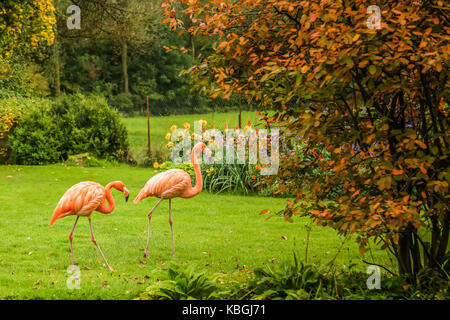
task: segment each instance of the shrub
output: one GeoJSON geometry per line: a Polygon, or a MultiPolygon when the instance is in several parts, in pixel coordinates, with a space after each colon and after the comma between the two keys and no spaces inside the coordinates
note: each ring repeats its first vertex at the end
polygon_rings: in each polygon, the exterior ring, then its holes
{"type": "Polygon", "coordinates": [[[61,159],[61,152],[63,135],[51,118],[45,115],[43,108],[26,113],[20,120],[20,123],[13,133],[10,137],[12,153],[11,155],[12,161],[21,164],[43,164],[56,162],[61,159]]]}
{"type": "Polygon", "coordinates": [[[95,157],[123,161],[128,157],[128,144],[126,127],[120,122],[119,114],[110,108],[103,97],[93,96],[85,97],[79,94],[72,96],[66,95],[54,101],[48,106],[35,106],[27,111],[21,119],[19,124],[11,137],[11,143],[12,151],[11,160],[20,164],[40,164],[51,163],[68,159],[70,155],[88,152],[95,157]]]}
{"type": "Polygon", "coordinates": [[[215,283],[214,279],[210,279],[204,272],[198,272],[196,266],[192,264],[187,267],[175,264],[171,264],[168,268],[167,273],[163,272],[158,275],[161,279],[159,279],[152,285],[146,288],[145,292],[139,297],[142,299],[169,300],[188,300],[199,299],[203,300],[210,299],[214,299],[217,295],[218,288],[215,283]]]}
{"type": "Polygon", "coordinates": [[[22,113],[22,109],[19,105],[17,98],[10,98],[8,99],[0,99],[0,160],[5,160],[8,156],[10,150],[8,138],[10,133],[17,124],[18,123],[18,119],[22,113]]]}
{"type": "Polygon", "coordinates": [[[29,98],[34,97],[44,97],[50,94],[48,80],[43,75],[42,68],[36,64],[27,62],[25,63],[19,59],[3,60],[0,59],[0,98],[19,97],[25,97],[29,98]]]}
{"type": "Polygon", "coordinates": [[[126,115],[132,115],[134,111],[134,106],[133,97],[131,94],[123,93],[118,94],[118,95],[110,97],[108,103],[109,101],[110,106],[116,109],[120,112],[126,115]]]}
{"type": "Polygon", "coordinates": [[[330,264],[308,264],[298,260],[294,252],[294,260],[286,260],[272,267],[258,268],[246,274],[245,279],[239,275],[236,280],[232,274],[228,280],[222,275],[210,275],[191,264],[186,267],[172,263],[167,270],[156,272],[156,281],[140,294],[138,299],[147,300],[217,299],[226,300],[309,300],[316,299],[339,300],[412,300],[419,299],[423,300],[436,299],[445,300],[449,298],[448,285],[444,286],[442,284],[425,287],[408,286],[406,277],[381,275],[381,288],[371,290],[367,288],[368,273],[355,270],[355,265],[337,267],[331,272],[330,264]]]}

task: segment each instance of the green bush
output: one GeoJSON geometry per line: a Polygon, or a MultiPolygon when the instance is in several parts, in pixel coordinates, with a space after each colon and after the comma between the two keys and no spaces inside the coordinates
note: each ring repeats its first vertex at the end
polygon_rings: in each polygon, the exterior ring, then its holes
{"type": "Polygon", "coordinates": [[[44,164],[67,160],[70,155],[79,154],[87,152],[95,157],[123,161],[128,157],[128,144],[126,127],[120,122],[119,114],[110,108],[103,97],[93,96],[86,97],[80,94],[75,95],[65,95],[46,106],[37,105],[27,110],[23,117],[19,120],[19,124],[10,138],[12,151],[11,160],[19,164],[44,164]]]}
{"type": "Polygon", "coordinates": [[[175,264],[171,264],[168,268],[167,272],[162,272],[158,274],[159,279],[152,285],[146,288],[145,292],[141,294],[140,299],[167,300],[190,300],[199,299],[204,300],[217,298],[217,292],[219,288],[216,285],[214,280],[205,275],[205,272],[197,272],[198,268],[192,264],[187,267],[175,264]]]}
{"type": "Polygon", "coordinates": [[[28,62],[23,62],[19,58],[8,61],[0,60],[0,70],[2,66],[7,66],[8,73],[4,74],[0,73],[0,99],[14,97],[25,97],[29,98],[34,97],[44,97],[50,95],[48,80],[44,77],[41,66],[37,64],[28,62]]]}
{"type": "Polygon", "coordinates": [[[120,112],[126,115],[132,115],[135,108],[134,105],[133,97],[131,94],[121,93],[120,94],[110,97],[108,101],[110,106],[116,109],[120,112]]]}
{"type": "Polygon", "coordinates": [[[12,152],[11,156],[14,162],[21,164],[43,164],[57,162],[61,160],[62,134],[52,119],[45,115],[44,108],[25,114],[20,120],[19,124],[14,131],[10,138],[12,152]]]}

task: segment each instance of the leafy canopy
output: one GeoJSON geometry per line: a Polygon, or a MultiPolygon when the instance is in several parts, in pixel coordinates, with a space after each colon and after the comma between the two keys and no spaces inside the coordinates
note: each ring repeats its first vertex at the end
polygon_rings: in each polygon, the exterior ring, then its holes
{"type": "Polygon", "coordinates": [[[186,31],[216,38],[215,51],[190,70],[197,88],[215,97],[222,93],[227,98],[233,93],[242,92],[248,100],[259,101],[266,124],[283,128],[284,137],[305,146],[303,154],[287,153],[283,158],[280,172],[275,178],[269,177],[266,182],[277,181],[281,189],[295,195],[295,201],[289,201],[283,212],[287,218],[303,213],[311,216],[320,224],[332,227],[344,234],[357,233],[361,252],[365,250],[369,238],[373,237],[398,258],[400,273],[416,274],[426,265],[442,269],[449,239],[448,164],[448,101],[449,31],[448,4],[443,1],[375,1],[381,9],[381,29],[368,28],[367,0],[318,0],[304,1],[270,0],[216,1],[180,0],[165,3],[166,22],[174,29],[184,29],[172,3],[183,3],[185,13],[196,22],[186,31]],[[323,173],[322,177],[299,182],[300,172],[311,167],[319,168],[323,173]],[[340,194],[331,201],[324,201],[335,188],[342,188],[340,194]],[[426,235],[418,236],[420,227],[427,231],[426,235]],[[326,157],[319,150],[324,150],[326,157]]]}

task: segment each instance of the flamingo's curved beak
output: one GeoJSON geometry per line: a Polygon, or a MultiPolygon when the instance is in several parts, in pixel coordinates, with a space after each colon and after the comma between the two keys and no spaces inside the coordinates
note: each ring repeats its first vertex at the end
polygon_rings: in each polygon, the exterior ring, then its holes
{"type": "Polygon", "coordinates": [[[128,189],[124,187],[123,192],[125,197],[125,201],[127,202],[129,197],[129,193],[128,189]]]}

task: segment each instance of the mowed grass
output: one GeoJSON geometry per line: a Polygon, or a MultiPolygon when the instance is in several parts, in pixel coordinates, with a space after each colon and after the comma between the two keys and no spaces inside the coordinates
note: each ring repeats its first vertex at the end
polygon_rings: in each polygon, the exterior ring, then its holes
{"type": "MultiPolygon", "coordinates": [[[[296,249],[300,258],[304,258],[307,218],[296,219],[294,223],[285,222],[282,217],[275,216],[266,221],[267,215],[259,215],[260,210],[268,208],[275,212],[284,206],[286,199],[211,194],[204,191],[192,199],[174,199],[172,203],[175,235],[175,257],[171,257],[171,238],[168,220],[168,202],[164,201],[153,214],[149,259],[143,257],[147,232],[147,214],[158,199],[147,198],[137,205],[131,202],[143,185],[156,171],[150,169],[122,166],[95,168],[66,167],[60,164],[47,166],[0,166],[0,231],[0,299],[130,299],[135,297],[155,280],[155,271],[163,269],[172,261],[183,264],[193,263],[210,273],[221,273],[227,278],[236,280],[247,277],[249,270],[266,265],[274,266],[283,260],[292,258],[292,251],[296,249]],[[109,215],[94,212],[92,219],[95,235],[100,246],[115,271],[111,272],[105,266],[90,237],[88,219],[80,218],[74,234],[75,264],[81,268],[81,290],[68,290],[66,282],[70,274],[66,271],[71,263],[68,235],[75,220],[74,215],[57,220],[51,228],[48,224],[52,213],[62,194],[74,183],[91,179],[105,185],[112,180],[122,180],[130,191],[130,201],[126,203],[122,194],[114,189],[112,193],[116,202],[116,209],[109,215]]],[[[325,263],[331,260],[344,240],[331,229],[322,227],[313,227],[310,235],[309,262],[325,263]]],[[[336,262],[341,265],[356,262],[363,268],[355,242],[351,240],[345,246],[336,262]]],[[[386,253],[372,249],[371,256],[364,258],[380,263],[388,260],[386,253]]]]}
{"type": "MultiPolygon", "coordinates": [[[[165,136],[169,132],[172,125],[176,125],[179,128],[184,128],[184,123],[189,123],[191,132],[194,133],[194,122],[200,120],[206,120],[208,129],[209,129],[211,124],[215,124],[215,128],[224,132],[224,125],[227,124],[229,128],[235,128],[238,124],[238,112],[233,112],[229,113],[219,113],[197,114],[150,117],[150,134],[152,147],[165,148],[166,143],[165,136]]],[[[132,117],[122,119],[128,130],[128,134],[130,146],[130,150],[136,159],[141,159],[145,156],[147,149],[147,117],[132,117]]],[[[250,120],[253,126],[257,124],[259,119],[255,111],[244,111],[242,114],[242,126],[246,125],[250,120]]]]}

